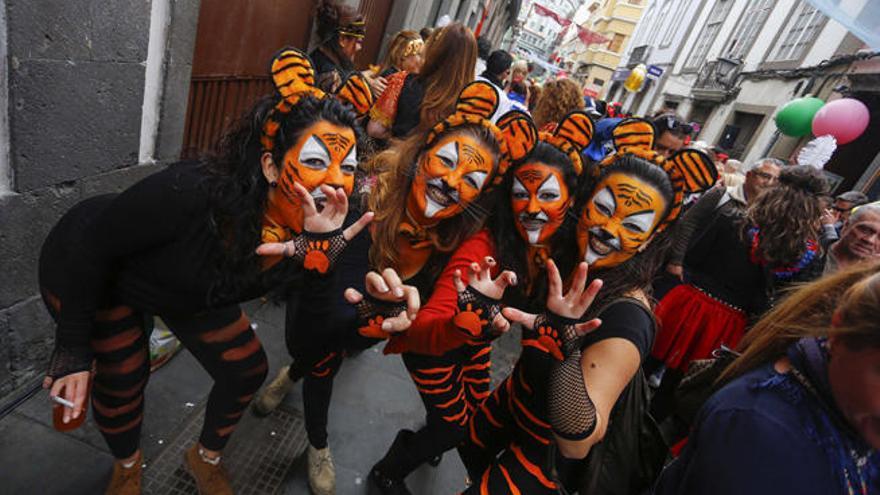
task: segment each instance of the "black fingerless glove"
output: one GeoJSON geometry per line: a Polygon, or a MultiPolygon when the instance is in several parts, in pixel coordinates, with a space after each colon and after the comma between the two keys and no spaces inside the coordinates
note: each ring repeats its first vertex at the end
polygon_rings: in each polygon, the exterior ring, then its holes
{"type": "Polygon", "coordinates": [[[492,320],[501,312],[501,301],[485,295],[469,285],[464,291],[459,293],[456,313],[453,318],[453,323],[460,331],[464,332],[467,338],[472,341],[488,341],[498,336],[492,325],[492,320]]]}
{"type": "Polygon", "coordinates": [[[56,345],[50,360],[47,375],[54,379],[60,378],[64,376],[83,371],[90,371],[92,367],[93,355],[90,348],[86,347],[69,349],[56,344],[56,345]]]}
{"type": "Polygon", "coordinates": [[[356,304],[355,308],[358,319],[358,332],[364,337],[385,339],[389,337],[389,333],[381,329],[382,323],[386,318],[395,317],[408,308],[405,303],[391,303],[377,299],[366,293],[362,301],[356,304]]]}
{"type": "Polygon", "coordinates": [[[579,340],[574,330],[577,320],[564,317],[548,311],[537,315],[532,330],[523,327],[524,336],[535,340],[552,356],[558,361],[563,361],[571,350],[577,347],[579,340]]]}
{"type": "Polygon", "coordinates": [[[305,269],[316,271],[321,274],[325,274],[330,271],[345,248],[347,243],[340,228],[331,232],[323,233],[304,232],[293,239],[293,251],[291,255],[294,260],[302,264],[305,269]]]}

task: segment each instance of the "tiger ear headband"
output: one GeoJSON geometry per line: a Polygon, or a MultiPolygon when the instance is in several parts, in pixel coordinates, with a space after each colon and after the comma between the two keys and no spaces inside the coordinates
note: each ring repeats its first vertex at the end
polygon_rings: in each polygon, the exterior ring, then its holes
{"type": "Polygon", "coordinates": [[[709,156],[700,150],[689,148],[679,150],[667,159],[652,149],[655,137],[653,124],[643,119],[625,119],[616,126],[612,133],[612,139],[616,152],[601,162],[594,168],[593,173],[596,178],[606,168],[613,165],[622,156],[630,154],[647,161],[663,169],[670,179],[674,193],[672,202],[667,215],[658,225],[655,232],[661,232],[678,217],[681,210],[682,202],[685,193],[698,193],[708,189],[714,185],[718,177],[717,169],[709,156]]]}
{"type": "Polygon", "coordinates": [[[305,97],[323,98],[326,94],[315,86],[315,72],[310,60],[304,52],[292,47],[286,47],[280,51],[273,57],[270,67],[270,71],[275,88],[281,99],[271,111],[264,124],[261,142],[264,151],[273,151],[275,139],[280,128],[280,119],[286,114],[305,97]]]}
{"type": "Polygon", "coordinates": [[[498,108],[500,97],[497,89],[489,83],[482,81],[474,81],[465,86],[460,93],[454,112],[442,121],[438,123],[429,131],[425,143],[425,148],[429,147],[442,135],[457,127],[470,125],[483,127],[491,132],[498,144],[500,153],[499,162],[491,184],[496,185],[500,182],[511,162],[507,140],[509,136],[506,136],[498,125],[492,123],[491,118],[498,108]]]}
{"type": "Polygon", "coordinates": [[[592,140],[594,129],[592,119],[585,111],[576,110],[566,115],[559,123],[553,133],[540,133],[540,139],[550,144],[569,157],[576,174],[580,176],[584,168],[581,152],[588,146],[592,140]]]}
{"type": "Polygon", "coordinates": [[[350,104],[352,108],[359,117],[362,117],[368,113],[374,102],[373,96],[369,86],[364,76],[357,72],[353,72],[345,80],[336,93],[336,98],[345,103],[350,104]]]}

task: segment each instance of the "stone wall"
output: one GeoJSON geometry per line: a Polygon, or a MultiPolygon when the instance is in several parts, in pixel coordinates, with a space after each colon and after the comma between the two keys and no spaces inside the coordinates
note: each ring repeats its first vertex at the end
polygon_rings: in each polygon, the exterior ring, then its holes
{"type": "Polygon", "coordinates": [[[43,239],[59,217],[74,204],[87,197],[120,190],[152,172],[179,153],[199,2],[168,1],[169,18],[170,27],[164,48],[159,128],[155,129],[154,152],[146,163],[139,163],[142,109],[146,104],[144,97],[152,2],[148,0],[5,0],[7,46],[9,153],[8,164],[0,165],[0,173],[12,171],[11,191],[0,193],[0,402],[39,379],[52,348],[54,328],[40,298],[37,280],[37,260],[43,239]]]}

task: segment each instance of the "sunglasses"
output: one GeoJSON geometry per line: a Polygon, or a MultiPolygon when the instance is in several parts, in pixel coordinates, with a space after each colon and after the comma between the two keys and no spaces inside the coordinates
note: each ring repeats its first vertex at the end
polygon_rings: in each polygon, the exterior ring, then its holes
{"type": "Polygon", "coordinates": [[[690,134],[694,131],[694,127],[690,124],[684,123],[679,121],[673,116],[669,115],[662,120],[665,125],[665,130],[679,130],[686,134],[690,134]]]}

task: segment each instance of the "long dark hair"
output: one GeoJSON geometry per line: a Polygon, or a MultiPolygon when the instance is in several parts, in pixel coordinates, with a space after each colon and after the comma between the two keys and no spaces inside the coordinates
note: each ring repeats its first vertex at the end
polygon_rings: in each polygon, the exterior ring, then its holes
{"type": "MultiPolygon", "coordinates": [[[[240,292],[241,288],[252,286],[260,275],[260,257],[254,253],[260,242],[269,185],[262,171],[261,158],[263,150],[260,140],[265,122],[277,101],[275,97],[267,97],[261,99],[243,116],[230,129],[217,143],[212,153],[202,158],[201,165],[205,177],[202,185],[208,196],[212,228],[226,247],[211,296],[215,300],[224,300],[240,292]]],[[[321,120],[325,120],[333,124],[353,128],[360,144],[361,134],[354,114],[334,98],[317,99],[307,96],[280,120],[280,129],[276,137],[273,155],[274,162],[282,167],[284,154],[296,143],[304,129],[321,120]]]]}
{"type": "MultiPolygon", "coordinates": [[[[665,262],[666,255],[674,237],[675,222],[663,231],[655,234],[646,248],[626,261],[616,266],[603,269],[594,269],[589,272],[590,281],[599,277],[603,282],[603,287],[589,311],[593,316],[609,302],[635,291],[640,291],[650,298],[651,294],[651,285],[656,275],[665,262]]],[[[595,187],[603,178],[612,173],[622,173],[639,177],[642,180],[655,186],[667,202],[667,210],[663,214],[664,218],[672,204],[674,194],[671,182],[667,174],[659,167],[645,160],[632,155],[625,155],[616,160],[614,164],[604,169],[595,180],[586,181],[585,189],[586,193],[578,196],[581,201],[576,211],[581,212],[594,191],[595,187]]]]}
{"type": "Polygon", "coordinates": [[[756,197],[748,209],[742,236],[747,245],[751,244],[751,239],[747,232],[749,227],[758,227],[759,233],[758,256],[771,266],[782,266],[795,263],[805,251],[805,245],[808,240],[816,241],[819,237],[819,219],[821,215],[820,195],[826,193],[827,183],[821,173],[811,166],[801,165],[782,168],[778,185],[764,191],[756,197]]]}
{"type": "Polygon", "coordinates": [[[429,128],[453,112],[460,93],[465,86],[474,80],[474,71],[477,55],[477,44],[471,30],[459,22],[454,22],[434,33],[425,47],[424,63],[417,77],[422,83],[424,90],[420,111],[420,131],[429,128]]]}
{"type": "MultiPolygon", "coordinates": [[[[511,204],[511,190],[515,171],[524,164],[539,162],[555,168],[562,172],[564,181],[572,197],[578,193],[578,177],[574,170],[569,157],[550,144],[539,140],[530,155],[514,164],[508,172],[503,182],[496,192],[495,211],[489,222],[495,244],[498,261],[501,269],[513,270],[517,274],[518,282],[517,286],[506,289],[511,293],[512,300],[525,300],[544,301],[546,297],[546,271],[540,270],[534,280],[531,280],[528,255],[528,242],[517,232],[511,204]]],[[[549,254],[563,274],[571,273],[577,261],[577,250],[570,248],[575,245],[574,233],[577,220],[573,204],[567,212],[565,220],[552,237],[549,254]]]]}

